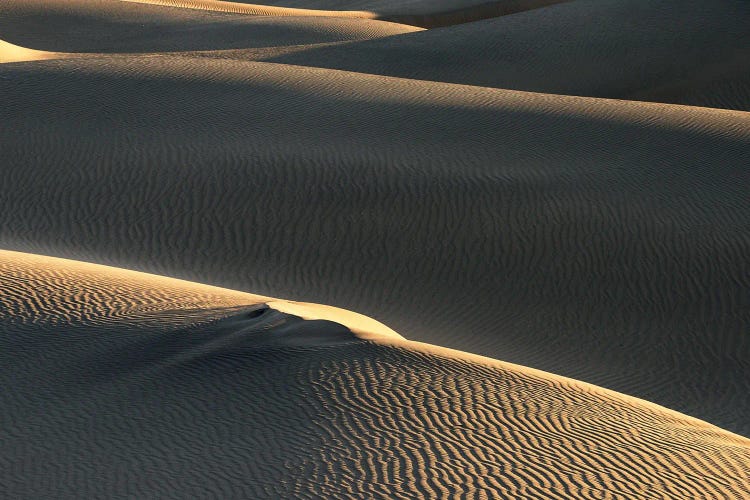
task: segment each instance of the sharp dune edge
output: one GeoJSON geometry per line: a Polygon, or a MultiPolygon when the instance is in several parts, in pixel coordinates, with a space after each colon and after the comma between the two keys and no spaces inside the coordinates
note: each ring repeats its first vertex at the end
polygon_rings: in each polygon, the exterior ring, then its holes
{"type": "Polygon", "coordinates": [[[62,55],[52,52],[40,51],[17,46],[4,41],[0,40],[0,63],[16,62],[42,60],[63,57],[62,55]]]}
{"type": "Polygon", "coordinates": [[[269,16],[300,16],[329,17],[346,17],[368,19],[372,19],[376,16],[373,12],[360,11],[338,10],[334,11],[328,10],[305,9],[281,7],[215,0],[122,0],[127,2],[204,10],[242,14],[269,16]]]}
{"type": "Polygon", "coordinates": [[[0,320],[0,496],[11,498],[371,498],[750,498],[750,399],[750,204],[750,118],[744,53],[750,19],[747,3],[725,0],[712,3],[633,0],[571,1],[505,16],[498,14],[541,6],[535,1],[493,2],[494,19],[429,30],[382,19],[418,24],[408,15],[455,24],[484,6],[471,1],[271,0],[268,6],[241,5],[245,13],[219,12],[225,1],[7,0],[0,3],[0,162],[0,320]],[[603,99],[598,96],[677,102],[705,107],[603,99]],[[340,13],[356,9],[370,19],[340,13]]]}
{"type": "Polygon", "coordinates": [[[286,312],[299,312],[297,304],[188,282],[49,257],[0,251],[0,320],[3,361],[0,365],[1,397],[3,448],[0,457],[4,494],[10,498],[62,496],[166,498],[209,495],[243,497],[356,497],[382,495],[398,498],[463,494],[478,497],[599,498],[740,498],[750,494],[746,480],[750,463],[750,441],[695,419],[637,399],[536,370],[407,341],[376,322],[359,316],[349,324],[343,312],[304,304],[306,321],[286,312]],[[368,341],[350,333],[349,325],[369,333],[368,341]]]}

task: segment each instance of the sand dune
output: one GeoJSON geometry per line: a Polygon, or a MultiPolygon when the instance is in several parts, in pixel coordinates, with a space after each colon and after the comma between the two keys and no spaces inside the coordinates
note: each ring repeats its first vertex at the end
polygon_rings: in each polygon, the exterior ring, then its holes
{"type": "Polygon", "coordinates": [[[453,25],[515,13],[563,2],[568,0],[497,0],[493,1],[479,0],[412,0],[408,1],[358,0],[351,1],[333,0],[271,0],[262,5],[239,2],[230,2],[219,0],[125,0],[130,2],[225,12],[272,16],[323,16],[365,18],[370,19],[374,18],[428,28],[453,25]],[[358,11],[351,9],[364,9],[358,11]]]}
{"type": "Polygon", "coordinates": [[[0,39],[0,63],[28,61],[50,59],[62,56],[52,52],[40,51],[17,46],[4,41],[0,39]]]}
{"type": "Polygon", "coordinates": [[[184,51],[230,49],[312,44],[365,39],[416,31],[420,28],[379,21],[360,19],[301,17],[271,17],[239,15],[146,5],[110,0],[9,0],[0,3],[0,38],[24,47],[65,52],[91,52],[96,53],[184,51]]]}
{"type": "Polygon", "coordinates": [[[741,112],[533,94],[270,64],[163,55],[97,58],[5,64],[0,67],[0,143],[4,144],[4,175],[0,199],[0,240],[6,248],[95,261],[355,310],[382,320],[409,338],[466,350],[574,377],[645,398],[739,432],[749,433],[750,355],[746,257],[749,247],[746,160],[750,151],[750,115],[741,112]]]}
{"type": "Polygon", "coordinates": [[[0,399],[0,496],[11,498],[730,498],[750,498],[750,410],[750,203],[750,113],[722,108],[750,109],[750,3],[738,1],[552,0],[270,0],[267,5],[209,0],[3,0],[0,4],[0,399]]]}
{"type": "Polygon", "coordinates": [[[144,274],[40,256],[0,251],[0,364],[2,436],[0,480],[7,498],[156,497],[349,498],[376,497],[403,498],[466,495],[476,498],[742,498],[749,495],[750,440],[656,405],[569,379],[518,366],[407,341],[374,332],[376,342],[361,340],[342,324],[318,319],[307,320],[275,310],[277,301],[262,305],[268,298],[144,274]]]}
{"type": "Polygon", "coordinates": [[[265,5],[217,0],[123,0],[127,2],[164,6],[232,13],[265,16],[308,17],[338,17],[372,19],[376,17],[374,13],[366,11],[338,10],[328,10],[297,8],[280,7],[265,5]]]}
{"type": "Polygon", "coordinates": [[[469,24],[358,43],[339,48],[321,48],[273,59],[274,61],[402,77],[559,94],[645,100],[745,110],[750,110],[750,3],[740,0],[720,0],[708,2],[701,0],[577,0],[544,8],[469,24]]]}

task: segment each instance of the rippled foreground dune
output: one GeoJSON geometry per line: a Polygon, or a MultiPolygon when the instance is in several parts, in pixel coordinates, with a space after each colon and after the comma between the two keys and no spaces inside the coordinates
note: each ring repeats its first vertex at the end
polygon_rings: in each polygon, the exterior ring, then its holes
{"type": "Polygon", "coordinates": [[[0,12],[0,496],[11,498],[287,498],[291,497],[654,498],[750,498],[750,361],[750,79],[750,7],[744,0],[501,0],[490,3],[473,0],[271,0],[263,5],[213,0],[2,0],[0,12]]]}
{"type": "Polygon", "coordinates": [[[523,367],[405,340],[377,322],[326,307],[292,303],[229,290],[84,263],[6,251],[0,253],[0,326],[3,439],[0,461],[4,493],[8,498],[91,497],[371,497],[456,496],[529,498],[741,498],[749,495],[750,440],[653,404],[587,384],[523,367]]]}

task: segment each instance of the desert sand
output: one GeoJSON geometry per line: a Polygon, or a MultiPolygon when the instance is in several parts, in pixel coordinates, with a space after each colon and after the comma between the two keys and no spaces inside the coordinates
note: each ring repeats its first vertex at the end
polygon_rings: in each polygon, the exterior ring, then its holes
{"type": "Polygon", "coordinates": [[[363,42],[342,47],[313,48],[301,53],[268,60],[392,76],[559,94],[654,101],[750,111],[750,3],[742,0],[577,0],[513,15],[439,29],[363,42]]]}
{"type": "Polygon", "coordinates": [[[286,312],[298,304],[212,287],[84,263],[0,251],[0,321],[3,362],[0,368],[3,416],[2,483],[7,498],[84,497],[192,498],[197,497],[278,498],[455,496],[488,497],[599,498],[604,491],[612,498],[739,498],[750,495],[747,480],[750,440],[654,404],[545,372],[407,341],[377,323],[353,325],[369,337],[354,335],[346,321],[328,309],[306,304],[306,319],[286,312]]]}
{"type": "MultiPolygon", "coordinates": [[[[750,495],[750,395],[750,202],[750,114],[744,110],[743,57],[750,12],[742,2],[680,3],[679,22],[667,23],[668,2],[576,0],[478,21],[431,29],[387,20],[399,3],[271,2],[262,13],[249,3],[236,12],[219,10],[215,2],[123,2],[115,0],[10,0],[0,7],[0,291],[3,385],[15,388],[3,395],[2,482],[12,497],[300,497],[651,498],[742,498],[750,495]]],[[[398,12],[430,16],[479,4],[415,3],[398,12]]]]}

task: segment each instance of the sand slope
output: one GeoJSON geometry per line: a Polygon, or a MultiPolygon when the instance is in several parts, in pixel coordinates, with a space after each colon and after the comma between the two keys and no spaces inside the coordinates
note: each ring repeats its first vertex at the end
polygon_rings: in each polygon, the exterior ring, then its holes
{"type": "Polygon", "coordinates": [[[40,60],[50,59],[58,57],[62,57],[62,55],[52,52],[40,51],[22,47],[0,40],[0,63],[17,62],[40,60]]]}
{"type": "Polygon", "coordinates": [[[203,10],[273,16],[327,16],[361,18],[374,18],[428,28],[458,24],[515,13],[563,2],[568,0],[410,0],[404,1],[382,0],[269,0],[262,5],[245,2],[229,2],[221,0],[124,0],[138,3],[169,6],[203,10]]]}
{"type": "Polygon", "coordinates": [[[0,3],[0,38],[21,46],[54,51],[107,53],[112,52],[145,52],[211,50],[310,44],[364,39],[416,31],[414,27],[364,19],[297,17],[276,17],[241,15],[147,5],[110,0],[10,0],[0,3]]]}
{"type": "Polygon", "coordinates": [[[467,350],[579,378],[652,400],[736,431],[749,433],[750,355],[747,253],[750,249],[747,158],[750,153],[750,114],[730,111],[540,95],[262,63],[247,63],[165,55],[3,64],[0,68],[0,142],[3,146],[0,240],[6,248],[92,260],[361,311],[385,322],[410,338],[467,350]]]}
{"type": "Polygon", "coordinates": [[[740,498],[750,495],[746,479],[750,471],[750,441],[699,421],[643,401],[539,371],[384,336],[379,344],[359,339],[340,323],[291,316],[259,305],[268,298],[127,271],[0,250],[0,382],[6,390],[0,392],[0,483],[7,498],[139,497],[144,498],[228,497],[279,498],[446,497],[464,494],[476,498],[740,498]]]}
{"type": "Polygon", "coordinates": [[[364,42],[339,48],[323,48],[278,58],[274,61],[403,77],[560,94],[646,100],[746,110],[750,110],[750,3],[740,0],[720,0],[708,2],[701,0],[577,0],[558,5],[469,24],[364,42]]]}

